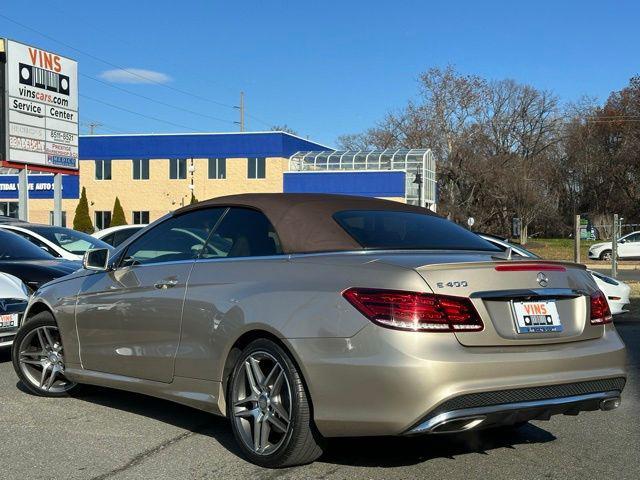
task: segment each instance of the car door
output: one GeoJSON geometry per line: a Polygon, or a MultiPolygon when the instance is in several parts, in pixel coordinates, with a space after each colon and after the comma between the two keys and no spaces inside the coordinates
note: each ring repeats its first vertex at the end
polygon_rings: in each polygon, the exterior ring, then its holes
{"type": "Polygon", "coordinates": [[[279,239],[272,225],[262,212],[250,208],[230,207],[216,228],[196,261],[189,280],[184,308],[184,321],[179,351],[175,366],[176,375],[218,381],[216,375],[224,361],[224,346],[229,337],[235,337],[249,319],[245,318],[249,308],[251,318],[256,318],[261,314],[268,315],[273,305],[249,302],[253,306],[247,305],[247,296],[255,298],[261,297],[256,290],[262,291],[259,271],[273,278],[274,285],[286,277],[287,257],[283,255],[279,239]]]}
{"type": "Polygon", "coordinates": [[[640,233],[632,233],[623,238],[624,242],[618,242],[618,254],[619,258],[640,258],[640,233]]]}
{"type": "Polygon", "coordinates": [[[152,228],[129,245],[114,269],[88,276],[82,286],[76,303],[76,318],[82,364],[84,369],[163,382],[171,382],[176,352],[179,343],[183,303],[188,279],[195,259],[202,249],[210,233],[224,211],[221,207],[193,211],[171,217],[152,228]]]}

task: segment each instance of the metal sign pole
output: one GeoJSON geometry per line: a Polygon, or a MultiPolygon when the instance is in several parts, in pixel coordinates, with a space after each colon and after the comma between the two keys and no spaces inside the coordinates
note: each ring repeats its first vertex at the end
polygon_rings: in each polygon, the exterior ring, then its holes
{"type": "Polygon", "coordinates": [[[619,225],[618,214],[614,214],[613,219],[613,236],[612,241],[611,264],[611,273],[612,277],[617,278],[617,246],[619,234],[618,229],[619,225]]]}
{"type": "Polygon", "coordinates": [[[18,187],[19,193],[19,201],[18,205],[19,209],[19,219],[24,221],[28,221],[28,179],[27,170],[26,166],[19,171],[19,183],[18,187]]]}
{"type": "Polygon", "coordinates": [[[581,220],[580,215],[575,215],[574,234],[574,263],[580,263],[580,246],[581,220]]]}
{"type": "Polygon", "coordinates": [[[62,226],[62,174],[57,172],[54,176],[54,180],[53,184],[54,188],[53,192],[54,196],[53,224],[56,226],[62,226]]]}

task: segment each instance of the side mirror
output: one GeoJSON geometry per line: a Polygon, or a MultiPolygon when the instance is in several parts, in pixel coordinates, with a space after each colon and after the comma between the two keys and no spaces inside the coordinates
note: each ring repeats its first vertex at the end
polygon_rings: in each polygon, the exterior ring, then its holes
{"type": "Polygon", "coordinates": [[[83,258],[83,268],[90,270],[102,271],[106,271],[108,268],[109,253],[109,249],[105,248],[101,248],[97,249],[91,249],[86,251],[83,258]]]}
{"type": "Polygon", "coordinates": [[[626,243],[626,239],[621,239],[617,242],[621,244],[622,244],[626,243]]]}

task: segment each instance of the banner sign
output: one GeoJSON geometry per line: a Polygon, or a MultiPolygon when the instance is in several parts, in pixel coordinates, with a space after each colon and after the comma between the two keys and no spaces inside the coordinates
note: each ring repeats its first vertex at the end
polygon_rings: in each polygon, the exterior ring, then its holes
{"type": "Polygon", "coordinates": [[[56,54],[6,39],[5,45],[6,61],[5,70],[5,108],[6,156],[5,160],[12,163],[21,163],[30,166],[78,170],[78,97],[77,62],[56,54]]]}
{"type": "MultiPolygon", "coordinates": [[[[28,175],[29,199],[52,199],[54,188],[54,175],[28,175]]],[[[0,200],[5,200],[18,199],[19,184],[17,175],[0,175],[0,200]]],[[[76,175],[62,175],[62,199],[79,199],[79,177],[76,175]]]]}

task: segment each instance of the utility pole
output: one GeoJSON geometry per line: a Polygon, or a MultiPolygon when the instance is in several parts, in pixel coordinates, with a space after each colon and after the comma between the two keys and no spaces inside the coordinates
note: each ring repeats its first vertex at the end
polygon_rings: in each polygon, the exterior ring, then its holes
{"type": "Polygon", "coordinates": [[[95,122],[91,122],[89,123],[88,124],[89,130],[89,134],[92,135],[94,135],[95,131],[95,129],[102,126],[102,124],[95,122]]]}
{"type": "Polygon", "coordinates": [[[580,263],[580,244],[581,222],[581,218],[579,214],[574,217],[574,263],[580,263]]]}
{"type": "Polygon", "coordinates": [[[239,106],[235,106],[233,107],[239,110],[240,119],[239,122],[233,122],[240,126],[240,132],[244,132],[245,130],[244,113],[244,93],[242,90],[240,93],[240,101],[239,106]]]}

